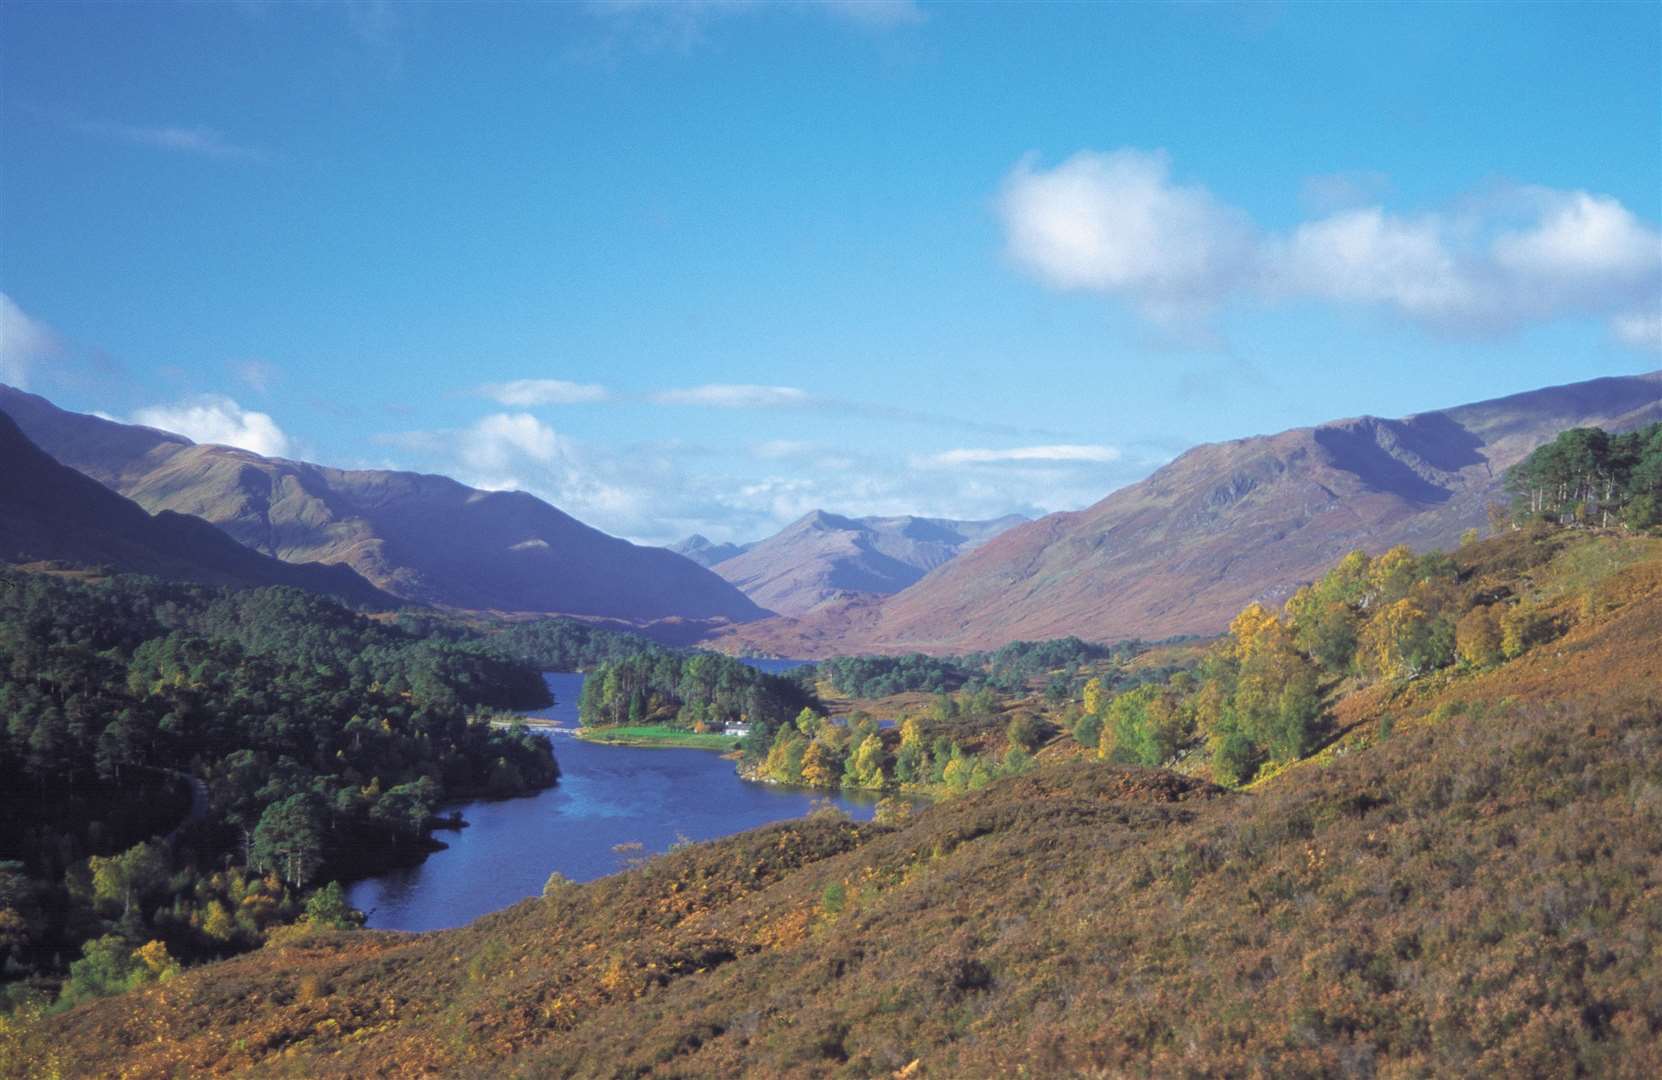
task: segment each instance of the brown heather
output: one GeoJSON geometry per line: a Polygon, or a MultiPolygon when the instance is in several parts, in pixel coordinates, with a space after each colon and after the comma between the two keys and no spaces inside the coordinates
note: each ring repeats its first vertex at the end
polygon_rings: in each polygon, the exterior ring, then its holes
{"type": "Polygon", "coordinates": [[[1173,774],[1041,753],[1041,768],[879,826],[819,816],[673,852],[626,873],[523,903],[455,931],[414,936],[361,932],[306,936],[51,1018],[14,1023],[0,1066],[56,1066],[64,1075],[479,1076],[1662,1076],[1662,584],[1656,541],[1517,533],[1461,551],[1462,579],[1527,601],[1558,635],[1485,672],[1451,671],[1353,692],[1335,707],[1337,742],[1242,793],[1173,774]]]}

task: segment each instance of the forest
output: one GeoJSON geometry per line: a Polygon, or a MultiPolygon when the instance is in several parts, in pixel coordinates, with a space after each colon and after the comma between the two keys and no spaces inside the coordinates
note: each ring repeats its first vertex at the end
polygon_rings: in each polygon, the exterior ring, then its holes
{"type": "Polygon", "coordinates": [[[540,671],[574,672],[586,671],[605,661],[620,659],[642,652],[657,652],[663,647],[640,634],[597,626],[572,618],[550,618],[499,624],[468,622],[429,610],[406,610],[399,612],[398,626],[414,638],[470,643],[522,665],[529,665],[540,671]]]}
{"type": "Polygon", "coordinates": [[[9,998],[61,988],[62,1002],[163,976],[180,964],[254,947],[276,926],[308,915],[329,924],[350,919],[332,881],[422,857],[435,806],[456,796],[520,794],[553,783],[559,772],[548,741],[517,726],[492,726],[495,710],[541,705],[547,692],[536,670],[475,641],[437,641],[368,619],[319,596],[283,587],[228,591],[127,576],[95,581],[0,570],[0,712],[7,720],[0,746],[0,946],[9,998]]]}
{"type": "Polygon", "coordinates": [[[1511,510],[1513,520],[1548,520],[1562,524],[1578,523],[1643,528],[1662,523],[1662,421],[1627,433],[1612,434],[1597,427],[1564,430],[1553,441],[1536,449],[1525,461],[1509,470],[1505,484],[1513,499],[1511,510]]]}
{"type": "Polygon", "coordinates": [[[745,725],[754,733],[771,732],[790,721],[800,710],[818,703],[811,690],[793,675],[768,675],[742,661],[716,653],[698,652],[686,653],[654,648],[600,664],[586,678],[579,708],[581,723],[586,727],[653,724],[694,732],[721,731],[726,725],[745,725]]]}

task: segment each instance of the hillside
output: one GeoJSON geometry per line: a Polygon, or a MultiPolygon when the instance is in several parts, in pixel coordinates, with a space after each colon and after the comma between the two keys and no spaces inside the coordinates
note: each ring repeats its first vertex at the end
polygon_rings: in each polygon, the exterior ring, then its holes
{"type": "Polygon", "coordinates": [[[50,561],[208,584],[241,586],[286,585],[335,596],[352,604],[386,608],[398,603],[346,566],[283,562],[245,548],[214,527],[194,517],[165,510],[153,516],[138,505],[51,458],[30,441],[6,413],[0,411],[0,561],[17,564],[50,561]]]}
{"type": "Polygon", "coordinates": [[[1556,636],[1495,667],[1381,683],[1338,701],[1339,737],[1321,753],[1239,793],[1164,771],[1067,760],[877,825],[819,816],[680,850],[590,885],[565,885],[461,929],[431,934],[317,933],[54,1017],[20,1018],[0,1048],[0,1068],[143,1077],[193,1072],[286,1075],[992,1076],[997,1075],[1656,1075],[1662,1068],[1662,790],[1662,654],[1662,557],[1656,542],[1526,530],[1462,549],[1455,560],[1460,588],[1515,593],[1554,622],[1556,636]]]}
{"type": "Polygon", "coordinates": [[[1054,514],[1015,528],[952,561],[886,601],[826,605],[802,618],[768,620],[726,633],[712,644],[723,649],[811,657],[862,652],[955,652],[1072,634],[1096,641],[1219,633],[1229,616],[1253,599],[1278,602],[1353,547],[1376,552],[1404,542],[1419,550],[1452,546],[1464,529],[1484,524],[1487,503],[1499,496],[1503,471],[1563,429],[1582,425],[1623,431],[1662,418],[1661,373],[1604,378],[1393,420],[1366,417],[1194,448],[1152,474],[1081,511],[1054,514]]]}
{"type": "Polygon", "coordinates": [[[526,492],[482,492],[441,476],[382,470],[343,470],[258,455],[226,446],[197,445],[181,436],[60,410],[42,398],[0,386],[0,405],[43,450],[153,512],[172,510],[204,519],[255,551],[289,562],[344,563],[383,590],[405,600],[470,610],[574,614],[646,622],[654,620],[741,620],[759,618],[763,611],[718,576],[664,549],[638,546],[593,529],[526,492]]]}
{"type": "Polygon", "coordinates": [[[900,591],[964,552],[971,551],[1026,519],[1016,514],[985,521],[960,521],[910,516],[851,518],[814,510],[769,538],[745,546],[711,568],[765,609],[784,615],[801,615],[828,602],[867,594],[886,595],[900,591]]]}

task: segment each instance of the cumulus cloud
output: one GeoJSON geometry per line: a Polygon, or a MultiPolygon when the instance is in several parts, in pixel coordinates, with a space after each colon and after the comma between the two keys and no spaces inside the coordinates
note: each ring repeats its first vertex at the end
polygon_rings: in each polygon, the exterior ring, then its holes
{"type": "Polygon", "coordinates": [[[1386,182],[1378,176],[1323,178],[1314,201],[1328,204],[1326,211],[1281,233],[1264,232],[1202,187],[1175,184],[1165,155],[1127,148],[1109,153],[1082,152],[1047,171],[1025,157],[1008,174],[998,204],[1010,255],[1045,285],[1121,297],[1157,324],[1191,329],[1229,300],[1310,300],[1375,308],[1447,334],[1495,334],[1562,317],[1608,318],[1617,340],[1645,342],[1644,326],[1630,315],[1662,299],[1662,234],[1609,195],[1523,186],[1500,189],[1449,208],[1413,213],[1395,213],[1380,205],[1342,205],[1361,195],[1382,193],[1386,182]]]}
{"type": "Polygon", "coordinates": [[[185,435],[196,442],[238,447],[264,456],[283,457],[289,453],[290,440],[269,414],[244,409],[230,398],[220,395],[202,395],[175,404],[151,406],[134,412],[132,419],[135,423],[185,435]]]}
{"type": "Polygon", "coordinates": [[[32,372],[36,367],[61,355],[64,350],[63,342],[57,333],[43,323],[30,316],[5,293],[0,293],[0,381],[21,389],[28,389],[32,372]]]}
{"type": "Polygon", "coordinates": [[[502,405],[514,407],[529,407],[596,402],[607,400],[610,394],[603,385],[578,383],[554,379],[521,379],[507,382],[485,384],[477,388],[476,392],[502,405]]]}
{"type": "Polygon", "coordinates": [[[1108,446],[1061,444],[998,449],[978,448],[966,448],[954,449],[926,456],[917,460],[920,465],[942,467],[970,465],[1039,462],[1089,462],[1102,463],[1118,461],[1122,455],[1118,449],[1108,446]]]}
{"type": "Polygon", "coordinates": [[[688,405],[725,408],[763,408],[800,407],[812,403],[813,399],[805,390],[792,387],[739,384],[706,384],[700,386],[659,391],[650,395],[650,400],[658,404],[673,405],[688,405]]]}
{"type": "Polygon", "coordinates": [[[1203,312],[1249,274],[1254,250],[1253,232],[1245,216],[1218,201],[1204,187],[1174,185],[1165,153],[1123,149],[1108,153],[1081,152],[1050,170],[1039,169],[1033,156],[1022,159],[1006,179],[999,203],[1011,257],[1052,287],[1125,294],[1147,315],[1161,321],[1203,312]]]}

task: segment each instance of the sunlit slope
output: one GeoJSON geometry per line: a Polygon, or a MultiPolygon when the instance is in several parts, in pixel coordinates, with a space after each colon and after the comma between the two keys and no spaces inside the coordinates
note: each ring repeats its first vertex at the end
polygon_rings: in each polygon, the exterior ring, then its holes
{"type": "Polygon", "coordinates": [[[1654,541],[1512,534],[1462,553],[1462,564],[1532,598],[1562,622],[1559,636],[1484,674],[1447,673],[1365,691],[1339,704],[1339,741],[1245,794],[1164,773],[1075,760],[938,804],[894,826],[810,819],[676,852],[630,872],[524,903],[460,930],[407,939],[379,933],[320,937],[191,972],[171,984],[82,1007],[41,1027],[24,1046],[74,1074],[170,1075],[179,1071],[250,1072],[257,1075],[888,1075],[1326,1074],[1656,1076],[1662,1061],[1662,669],[1662,566],[1654,541]]]}

